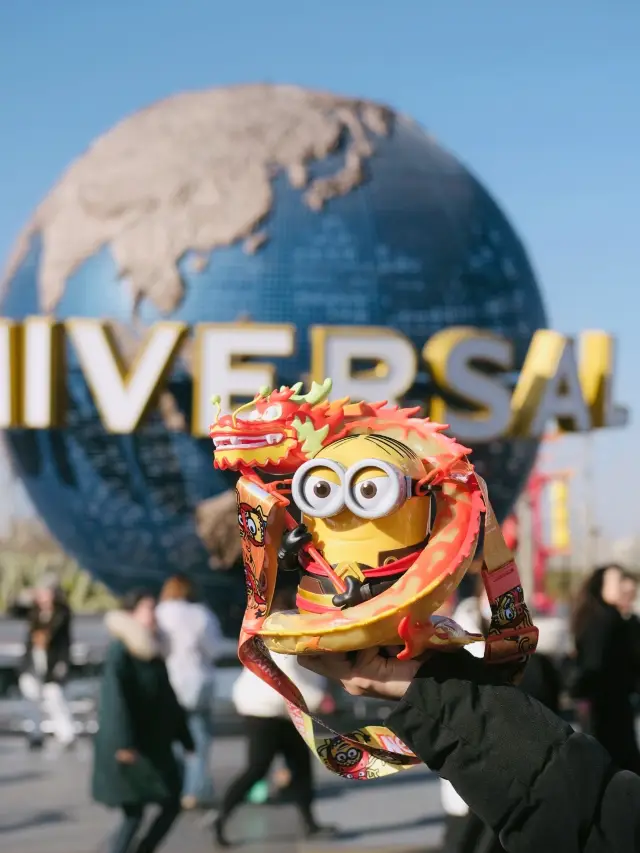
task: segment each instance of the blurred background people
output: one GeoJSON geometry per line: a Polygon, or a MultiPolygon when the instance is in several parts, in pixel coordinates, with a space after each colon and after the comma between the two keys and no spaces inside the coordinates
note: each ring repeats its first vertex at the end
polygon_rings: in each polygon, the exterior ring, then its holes
{"type": "MultiPolygon", "coordinates": [[[[276,756],[282,755],[291,775],[290,791],[301,814],[305,836],[314,836],[331,833],[331,829],[322,827],[317,823],[313,811],[314,789],[311,752],[290,719],[284,699],[272,688],[245,668],[234,684],[233,699],[236,710],[244,719],[247,749],[245,769],[233,780],[224,795],[218,816],[214,824],[215,840],[219,846],[229,846],[227,827],[231,815],[244,801],[257,782],[265,779],[276,756]]],[[[274,662],[298,686],[312,714],[318,712],[327,689],[326,680],[302,668],[295,656],[272,654],[274,662]]],[[[287,610],[295,608],[295,589],[284,587],[276,589],[271,610],[287,610]]]]}
{"type": "Polygon", "coordinates": [[[627,572],[623,572],[620,582],[620,590],[618,608],[625,619],[631,619],[636,622],[640,621],[635,612],[635,608],[638,595],[638,578],[634,575],[627,572]]]}
{"type": "Polygon", "coordinates": [[[210,768],[210,755],[213,732],[213,709],[216,667],[216,661],[221,653],[222,633],[218,619],[208,607],[197,602],[193,584],[186,576],[176,575],[167,581],[162,590],[156,616],[165,641],[166,664],[170,680],[178,700],[186,712],[189,727],[195,747],[193,754],[185,756],[185,761],[182,805],[186,810],[211,805],[215,796],[210,768]]]}
{"type": "Polygon", "coordinates": [[[177,700],[169,680],[156,627],[154,598],[148,592],[131,592],[123,603],[123,610],[108,613],[106,624],[112,639],[106,657],[99,704],[99,728],[95,741],[92,793],[96,802],[121,809],[121,823],[110,843],[109,853],[152,853],[167,835],[180,812],[182,773],[173,748],[177,741],[189,752],[194,748],[188,727],[186,715],[177,700]],[[135,844],[134,840],[141,827],[145,808],[149,804],[160,805],[159,811],[142,838],[135,844]]]}
{"type": "Polygon", "coordinates": [[[634,712],[637,716],[640,706],[640,619],[635,611],[638,595],[638,577],[626,571],[621,578],[619,609],[626,623],[628,641],[630,645],[634,673],[631,699],[634,712]]]}
{"type": "Polygon", "coordinates": [[[75,728],[73,718],[64,693],[64,685],[69,672],[71,643],[71,612],[55,576],[46,576],[35,590],[33,605],[29,613],[27,636],[19,680],[19,687],[24,697],[32,703],[33,730],[30,742],[33,747],[41,745],[43,741],[42,723],[45,719],[49,719],[54,737],[64,747],[69,747],[75,741],[75,728]]]}
{"type": "Polygon", "coordinates": [[[636,741],[632,698],[637,678],[636,663],[627,623],[620,611],[624,573],[618,565],[611,565],[598,568],[585,583],[577,601],[572,622],[576,654],[576,669],[572,693],[578,704],[580,723],[586,730],[600,741],[620,768],[640,773],[640,753],[636,741]]]}

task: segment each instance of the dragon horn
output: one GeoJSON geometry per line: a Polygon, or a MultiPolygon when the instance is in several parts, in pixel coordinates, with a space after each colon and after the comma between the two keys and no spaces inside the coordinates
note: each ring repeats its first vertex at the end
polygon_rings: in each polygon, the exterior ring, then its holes
{"type": "Polygon", "coordinates": [[[332,388],[332,380],[328,378],[321,384],[313,381],[310,391],[304,395],[299,395],[297,392],[302,384],[298,382],[298,387],[294,386],[292,390],[296,391],[290,399],[294,402],[299,403],[307,403],[310,405],[316,405],[326,400],[330,393],[332,388]]]}
{"type": "Polygon", "coordinates": [[[211,402],[214,408],[215,412],[215,423],[218,422],[221,410],[221,395],[215,395],[211,397],[211,402]]]}

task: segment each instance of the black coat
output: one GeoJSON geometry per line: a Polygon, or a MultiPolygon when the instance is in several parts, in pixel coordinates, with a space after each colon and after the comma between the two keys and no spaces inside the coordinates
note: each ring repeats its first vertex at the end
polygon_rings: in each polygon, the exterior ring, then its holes
{"type": "Polygon", "coordinates": [[[41,631],[46,632],[48,640],[46,649],[47,657],[47,666],[43,681],[61,683],[67,678],[70,662],[71,638],[71,611],[65,603],[56,602],[51,617],[46,619],[39,607],[35,606],[30,610],[28,619],[29,623],[25,651],[21,665],[21,673],[35,673],[35,668],[33,655],[34,639],[34,633],[41,631]]]}
{"type": "Polygon", "coordinates": [[[636,686],[637,672],[636,653],[629,625],[614,607],[602,604],[595,608],[581,635],[576,638],[576,671],[572,694],[574,698],[587,700],[590,706],[589,717],[585,722],[589,732],[603,744],[620,767],[640,773],[640,755],[635,738],[635,715],[631,698],[636,686]]]}
{"type": "Polygon", "coordinates": [[[450,655],[436,655],[424,665],[405,696],[387,720],[387,724],[433,770],[450,781],[472,810],[497,833],[507,853],[636,853],[640,848],[640,777],[626,771],[617,771],[605,750],[591,737],[578,733],[533,698],[511,685],[499,683],[500,671],[463,652],[450,655]]]}
{"type": "Polygon", "coordinates": [[[560,707],[561,681],[558,669],[551,658],[544,653],[536,652],[529,660],[523,676],[518,686],[523,691],[540,702],[555,713],[559,713],[560,707]]]}
{"type": "MultiPolygon", "coordinates": [[[[186,715],[179,705],[169,681],[164,661],[152,650],[147,653],[128,641],[126,635],[111,642],[106,659],[101,688],[99,712],[99,729],[94,742],[94,762],[92,793],[95,800],[112,807],[128,804],[156,803],[179,798],[181,789],[181,771],[172,746],[178,741],[189,751],[194,747],[187,725],[186,715]],[[118,750],[135,750],[140,758],[129,766],[116,760],[118,750]]],[[[125,614],[117,614],[121,623],[126,621],[125,614]]]]}

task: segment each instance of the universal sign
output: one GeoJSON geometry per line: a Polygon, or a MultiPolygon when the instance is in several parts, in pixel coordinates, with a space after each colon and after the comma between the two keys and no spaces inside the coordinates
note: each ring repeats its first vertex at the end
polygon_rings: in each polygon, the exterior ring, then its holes
{"type": "MultiPolygon", "coordinates": [[[[628,412],[614,403],[615,342],[606,332],[590,331],[580,335],[577,351],[573,340],[549,329],[536,332],[514,388],[507,382],[514,369],[513,345],[508,339],[470,327],[448,327],[426,341],[420,354],[406,337],[394,329],[353,326],[316,326],[309,329],[311,350],[310,378],[320,381],[328,375],[334,380],[333,397],[397,401],[412,388],[421,358],[443,396],[465,402],[472,410],[452,405],[437,395],[428,402],[432,419],[449,424],[453,435],[471,444],[507,436],[520,437],[539,436],[554,419],[562,430],[576,432],[625,424],[628,412]],[[355,370],[356,363],[372,365],[368,370],[355,370]]],[[[295,355],[296,326],[285,324],[200,324],[191,329],[184,323],[160,322],[150,327],[133,363],[126,368],[110,323],[95,319],[69,319],[61,323],[45,317],[31,317],[20,324],[0,319],[0,428],[44,429],[64,426],[66,340],[71,343],[106,430],[121,435],[135,431],[156,400],[164,382],[189,334],[193,333],[189,354],[194,386],[191,426],[194,436],[207,437],[211,415],[211,394],[220,394],[223,410],[230,410],[235,400],[251,398],[260,386],[276,384],[276,374],[271,360],[295,355]]]]}

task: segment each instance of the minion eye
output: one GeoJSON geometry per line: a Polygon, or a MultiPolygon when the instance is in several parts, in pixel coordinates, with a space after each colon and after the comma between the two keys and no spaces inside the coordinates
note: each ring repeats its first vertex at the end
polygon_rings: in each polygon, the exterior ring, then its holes
{"type": "Polygon", "coordinates": [[[335,505],[339,502],[342,506],[342,485],[331,482],[321,476],[309,475],[306,479],[303,486],[303,497],[307,506],[304,510],[306,514],[321,517],[335,514],[335,505]]]}
{"type": "Polygon", "coordinates": [[[346,504],[350,511],[358,517],[372,519],[380,518],[393,512],[401,506],[407,494],[406,479],[402,472],[393,466],[378,460],[363,460],[350,468],[347,475],[347,485],[346,504]]]}
{"type": "Polygon", "coordinates": [[[352,488],[353,501],[358,510],[358,514],[373,512],[377,513],[395,505],[398,497],[398,488],[397,479],[392,479],[383,474],[382,476],[375,476],[355,483],[352,488]]]}
{"type": "Polygon", "coordinates": [[[293,478],[291,490],[294,501],[301,511],[307,516],[319,518],[327,518],[338,514],[344,507],[344,487],[343,482],[344,470],[339,464],[330,460],[314,461],[312,460],[299,468],[293,478]]]}

